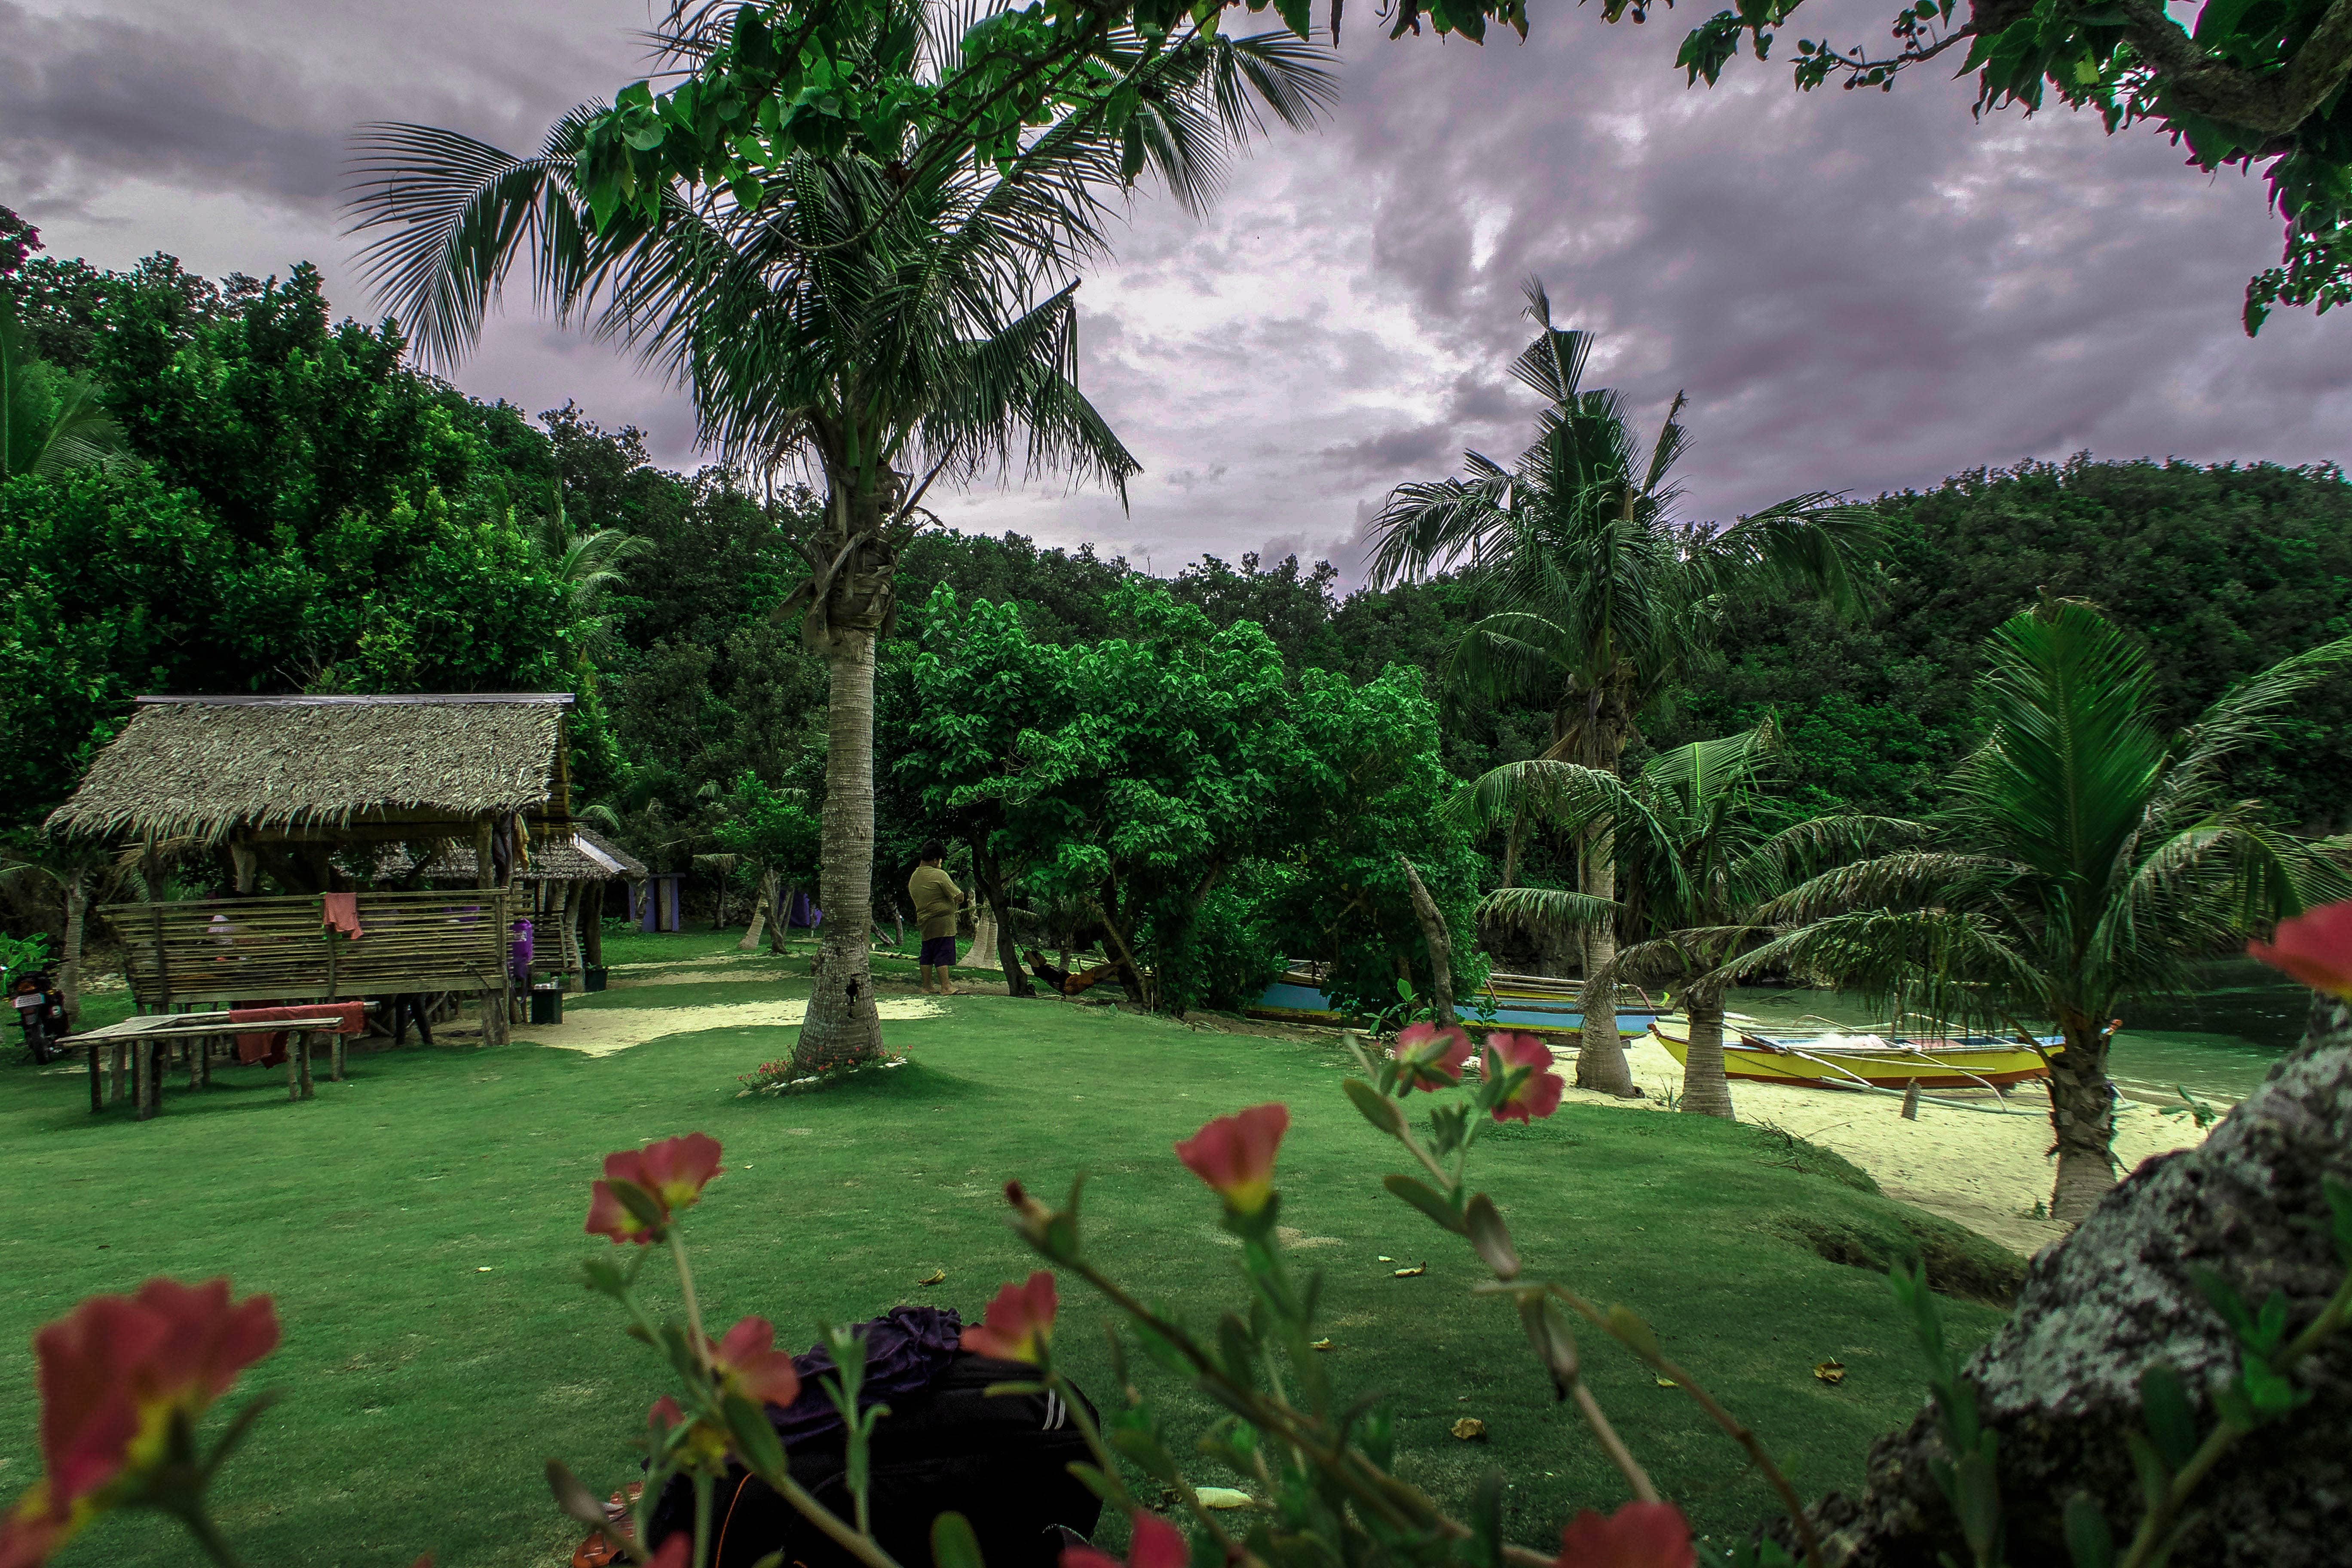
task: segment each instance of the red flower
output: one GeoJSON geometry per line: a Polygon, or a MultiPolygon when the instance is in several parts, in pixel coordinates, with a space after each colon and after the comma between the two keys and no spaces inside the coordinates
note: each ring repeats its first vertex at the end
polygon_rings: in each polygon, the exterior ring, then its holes
{"type": "Polygon", "coordinates": [[[1535,1035],[1499,1033],[1487,1036],[1488,1057],[1482,1068],[1485,1076],[1509,1075],[1527,1068],[1491,1111],[1496,1122],[1516,1119],[1526,1124],[1532,1118],[1548,1118],[1559,1107],[1565,1085],[1560,1078],[1549,1070],[1555,1059],[1551,1048],[1535,1035]]]}
{"type": "Polygon", "coordinates": [[[1037,1270],[1022,1286],[1005,1283],[986,1309],[983,1324],[963,1328],[961,1342],[961,1349],[985,1356],[1040,1363],[1051,1337],[1057,1306],[1055,1278],[1049,1270],[1037,1270]]]}
{"type": "Polygon", "coordinates": [[[614,1242],[647,1242],[662,1236],[662,1226],[648,1226],[621,1201],[614,1187],[624,1184],[649,1197],[661,1213],[663,1225],[698,1200],[704,1186],[720,1172],[721,1145],[700,1132],[652,1143],[640,1150],[608,1153],[604,1163],[604,1180],[592,1184],[592,1203],[585,1227],[589,1234],[608,1236],[614,1242]]]}
{"type": "Polygon", "coordinates": [[[1592,1510],[1582,1510],[1562,1530],[1562,1552],[1555,1561],[1556,1568],[1692,1568],[1696,1562],[1689,1528],[1678,1508],[1669,1503],[1631,1502],[1606,1519],[1592,1510]]]}
{"type": "Polygon", "coordinates": [[[1191,1554],[1188,1542],[1180,1531],[1157,1516],[1139,1510],[1133,1515],[1129,1552],[1125,1565],[1089,1547],[1066,1547],[1061,1554],[1060,1568],[1186,1568],[1191,1554]]]}
{"type": "Polygon", "coordinates": [[[649,1408],[647,1415],[648,1425],[656,1434],[663,1434],[688,1419],[682,1409],[672,1396],[665,1394],[649,1408]]]}
{"type": "Polygon", "coordinates": [[[790,1405],[799,1397],[799,1380],[791,1354],[773,1349],[774,1330],[767,1319],[752,1316],[742,1319],[728,1331],[711,1353],[712,1365],[726,1388],[755,1403],[790,1405]]]}
{"type": "Polygon", "coordinates": [[[686,1568],[689,1562],[693,1533],[691,1530],[677,1530],[667,1537],[649,1561],[647,1568],[686,1568]]]}
{"type": "Polygon", "coordinates": [[[1400,1066],[1400,1080],[1404,1093],[1417,1087],[1433,1090],[1442,1085],[1459,1084],[1462,1069],[1473,1048],[1469,1036],[1458,1026],[1440,1028],[1431,1022],[1412,1025],[1400,1032],[1392,1055],[1400,1066]]]}
{"type": "Polygon", "coordinates": [[[2277,923],[2273,943],[2249,942],[2247,953],[2312,988],[2352,1001],[2352,900],[2325,905],[2277,923]]]}
{"type": "Polygon", "coordinates": [[[45,1326],[34,1338],[42,1405],[40,1440],[45,1473],[0,1522],[0,1568],[39,1563],[110,1502],[112,1490],[164,1457],[175,1417],[192,1423],[250,1366],[276,1348],[280,1333],[270,1298],[257,1295],[233,1305],[226,1279],[191,1287],[161,1278],[148,1281],[132,1297],[103,1296],[84,1300],[68,1317],[45,1326]]]}
{"type": "Polygon", "coordinates": [[[1175,1152],[1185,1165],[1223,1196],[1229,1208],[1240,1215],[1255,1215],[1265,1208],[1273,1192],[1272,1173],[1279,1144],[1287,1129],[1289,1120],[1286,1107],[1277,1101],[1211,1121],[1192,1138],[1175,1144],[1175,1152]]]}

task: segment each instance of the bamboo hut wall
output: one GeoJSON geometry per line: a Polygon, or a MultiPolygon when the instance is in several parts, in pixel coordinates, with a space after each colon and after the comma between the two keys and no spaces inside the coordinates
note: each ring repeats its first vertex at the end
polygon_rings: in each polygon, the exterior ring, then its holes
{"type": "Polygon", "coordinates": [[[502,891],[355,894],[362,938],[330,937],[323,922],[323,900],[318,896],[108,905],[99,911],[123,946],[131,990],[142,1006],[200,1002],[331,999],[376,994],[503,989],[509,961],[508,895],[502,891]]]}

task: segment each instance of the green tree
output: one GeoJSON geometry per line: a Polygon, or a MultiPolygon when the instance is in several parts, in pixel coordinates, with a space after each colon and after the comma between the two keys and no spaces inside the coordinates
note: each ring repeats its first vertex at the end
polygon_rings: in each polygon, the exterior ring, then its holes
{"type": "Polygon", "coordinates": [[[1076,269],[1107,248],[1108,196],[1150,164],[1180,198],[1198,206],[1213,190],[1224,150],[1257,128],[1259,107],[1303,126],[1328,89],[1308,51],[1279,39],[1232,41],[1201,36],[1167,49],[1111,29],[1091,29],[1067,72],[1126,83],[1118,113],[1093,97],[1028,107],[1006,122],[996,45],[1044,24],[1038,12],[992,11],[949,44],[950,8],[887,0],[879,5],[676,9],[666,46],[684,78],[658,100],[644,81],[560,121],[537,157],[516,158],[457,133],[402,125],[374,130],[356,205],[362,228],[391,228],[367,253],[373,276],[427,343],[446,357],[468,343],[513,261],[528,252],[541,302],[565,320],[592,316],[686,381],[708,440],[765,468],[800,460],[823,475],[825,504],[795,543],[810,576],[784,606],[829,669],[823,974],[802,1034],[803,1049],[826,1061],[861,1060],[882,1048],[867,963],[874,858],[873,730],[876,644],[896,623],[893,574],[933,483],[1004,470],[1013,459],[1122,487],[1138,465],[1075,387],[1076,269]]]}
{"type": "Polygon", "coordinates": [[[2352,638],[2297,655],[2234,689],[2171,737],[2156,719],[2155,676],[2147,656],[2092,606],[2053,600],[2011,617],[1991,635],[1981,693],[1989,733],[1954,776],[1948,802],[1919,844],[1825,871],[1764,906],[1760,913],[1785,931],[1729,967],[1731,973],[1803,969],[1887,996],[1913,995],[1933,1013],[1979,1017],[2021,1036],[2047,1020],[2064,1039],[2049,1056],[2057,1166],[2052,1208],[2058,1219],[2080,1220],[2113,1183],[2113,1090],[2106,1073],[2109,1018],[2134,998],[2191,989],[2190,961],[2226,951],[2269,921],[2347,894],[2346,873],[2308,844],[2273,828],[2259,804],[2231,798],[2223,787],[2230,759],[2267,734],[2306,690],[2352,664],[2352,638]]]}
{"type": "MultiPolygon", "coordinates": [[[[1386,584],[1456,565],[1485,612],[1454,644],[1451,679],[1496,697],[1536,696],[1552,705],[1551,741],[1543,757],[1614,773],[1643,717],[1712,653],[1724,602],[1749,590],[1800,583],[1842,608],[1857,603],[1851,564],[1878,540],[1872,514],[1818,492],[1784,500],[1725,526],[1677,521],[1673,469],[1686,443],[1678,395],[1657,438],[1645,450],[1628,426],[1621,395],[1580,385],[1591,342],[1589,333],[1555,327],[1540,280],[1529,281],[1528,314],[1539,331],[1511,365],[1512,376],[1545,399],[1535,441],[1510,468],[1475,452],[1465,453],[1466,477],[1399,486],[1379,517],[1372,577],[1386,584]]],[[[1615,954],[1615,931],[1599,921],[1584,935],[1585,1029],[1576,1073],[1579,1086],[1629,1096],[1634,1089],[1616,1033],[1613,994],[1596,984],[1615,954]]],[[[1615,858],[1607,818],[1592,819],[1579,837],[1579,891],[1604,904],[1614,900],[1615,858]]],[[[1514,883],[1523,824],[1513,823],[1503,881],[1514,883]]]]}
{"type": "MultiPolygon", "coordinates": [[[[747,771],[719,802],[722,816],[713,836],[720,852],[736,858],[737,867],[755,879],[757,890],[751,921],[739,945],[744,951],[756,949],[782,889],[790,893],[806,886],[817,865],[820,826],[798,791],[773,789],[747,771]]],[[[784,921],[777,921],[771,944],[782,952],[784,936],[784,921]]]]}

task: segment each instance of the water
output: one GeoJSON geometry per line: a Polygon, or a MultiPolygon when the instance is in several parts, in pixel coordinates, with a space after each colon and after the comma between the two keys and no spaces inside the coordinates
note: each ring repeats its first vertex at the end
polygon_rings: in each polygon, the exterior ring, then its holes
{"type": "MultiPolygon", "coordinates": [[[[2310,993],[2248,960],[2212,963],[2203,973],[2204,988],[2194,998],[2142,1003],[2124,1010],[2125,1026],[2111,1046],[2110,1074],[2126,1095],[2146,1103],[2179,1103],[2175,1085],[2217,1105],[2234,1102],[2253,1091],[2274,1061],[2299,1041],[2309,1012],[2310,993]]],[[[1827,1022],[1851,1027],[1885,1024],[1885,1015],[1853,994],[1830,990],[1738,989],[1727,997],[1727,1007],[1771,1023],[1827,1022]]]]}

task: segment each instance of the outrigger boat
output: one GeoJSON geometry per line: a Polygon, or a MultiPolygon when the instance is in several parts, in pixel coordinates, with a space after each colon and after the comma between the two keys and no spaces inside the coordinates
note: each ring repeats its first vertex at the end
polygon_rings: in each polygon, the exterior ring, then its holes
{"type": "MultiPolygon", "coordinates": [[[[1770,1026],[1745,1015],[1727,1014],[1725,1025],[1724,1065],[1727,1078],[1814,1087],[1906,1089],[1915,1083],[1922,1089],[1979,1089],[1998,1092],[2018,1084],[2048,1079],[2047,1053],[2063,1048],[2063,1036],[2039,1037],[2031,1047],[2018,1040],[1980,1034],[1942,1035],[1916,1038],[1867,1032],[1849,1032],[1827,1026],[1817,1029],[1770,1026]]],[[[1653,1020],[1648,1031],[1678,1065],[1686,1066],[1689,1029],[1688,1018],[1679,1014],[1653,1020]]]]}
{"type": "MultiPolygon", "coordinates": [[[[1490,1026],[1570,1039],[1581,1034],[1582,1014],[1577,1003],[1578,983],[1542,976],[1496,973],[1476,992],[1456,996],[1456,1005],[1465,1026],[1476,1028],[1490,1026]]],[[[1266,989],[1248,1011],[1250,1017],[1336,1027],[1348,1022],[1333,1005],[1319,975],[1308,969],[1292,969],[1266,989]]],[[[1638,1038],[1665,1009],[1645,1004],[1640,1006],[1620,1005],[1617,1016],[1619,1034],[1626,1039],[1638,1038]]]]}

